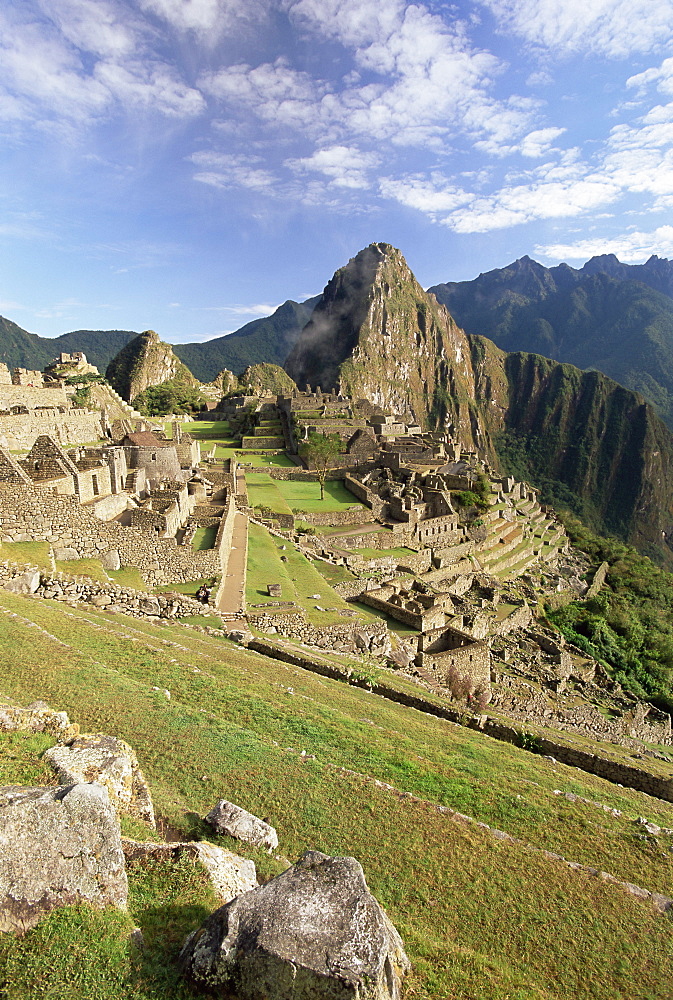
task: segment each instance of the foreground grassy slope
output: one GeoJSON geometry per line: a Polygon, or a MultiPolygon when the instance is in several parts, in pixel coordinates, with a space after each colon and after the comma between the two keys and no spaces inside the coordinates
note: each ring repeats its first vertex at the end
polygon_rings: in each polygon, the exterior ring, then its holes
{"type": "MultiPolygon", "coordinates": [[[[502,844],[478,826],[458,823],[435,805],[449,805],[540,846],[654,890],[673,894],[672,853],[653,838],[640,839],[634,819],[641,814],[664,826],[673,826],[673,807],[380,699],[178,626],[162,627],[2,594],[0,598],[1,688],[19,702],[42,697],[87,728],[115,733],[133,744],[152,787],[158,813],[183,835],[205,835],[199,817],[220,797],[231,798],[270,820],[278,829],[283,854],[292,859],[307,847],[357,856],[363,864],[370,885],[403,934],[415,968],[408,997],[540,1000],[667,997],[672,951],[670,920],[618,888],[543,858],[525,845],[502,844]],[[569,790],[623,811],[621,818],[552,793],[569,790]],[[421,798],[401,797],[373,782],[383,780],[421,798]]],[[[193,871],[167,876],[148,871],[134,875],[131,918],[147,930],[149,946],[141,963],[126,952],[127,918],[93,916],[75,911],[55,917],[20,943],[3,943],[10,982],[28,983],[22,970],[50,957],[61,969],[63,947],[88,956],[92,932],[98,949],[110,948],[108,959],[87,959],[87,995],[104,997],[183,997],[173,964],[179,936],[198,923],[208,903],[193,871]]],[[[283,863],[250,850],[263,874],[272,875],[283,863]]],[[[58,996],[58,992],[32,992],[18,985],[6,997],[58,996]]],[[[15,763],[25,781],[27,765],[14,748],[15,763]]]]}

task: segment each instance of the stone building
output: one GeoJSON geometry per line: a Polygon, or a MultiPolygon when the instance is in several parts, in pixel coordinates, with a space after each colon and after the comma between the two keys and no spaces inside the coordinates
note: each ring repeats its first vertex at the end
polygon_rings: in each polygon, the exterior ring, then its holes
{"type": "MultiPolygon", "coordinates": [[[[175,446],[167,440],[162,440],[150,431],[128,433],[122,441],[129,470],[143,469],[149,487],[156,487],[164,480],[181,480],[185,478],[175,446]]],[[[189,472],[189,478],[193,472],[190,465],[189,472]]]]}
{"type": "Polygon", "coordinates": [[[440,683],[450,686],[457,681],[467,682],[471,688],[472,692],[490,692],[490,650],[488,641],[474,639],[476,638],[451,626],[440,626],[420,634],[417,641],[417,653],[414,661],[418,667],[431,672],[440,683]]]}

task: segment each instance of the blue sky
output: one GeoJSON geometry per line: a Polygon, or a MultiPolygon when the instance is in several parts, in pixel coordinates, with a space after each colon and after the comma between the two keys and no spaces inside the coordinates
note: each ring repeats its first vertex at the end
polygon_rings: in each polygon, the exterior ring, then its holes
{"type": "Polygon", "coordinates": [[[594,254],[614,251],[624,262],[642,262],[652,253],[673,257],[673,0],[493,0],[411,3],[395,0],[4,0],[0,8],[0,240],[0,313],[43,337],[78,329],[154,329],[168,342],[204,340],[233,330],[285,301],[319,293],[335,269],[373,240],[398,246],[423,285],[470,278],[527,254],[549,265],[564,260],[577,266],[594,254]]]}

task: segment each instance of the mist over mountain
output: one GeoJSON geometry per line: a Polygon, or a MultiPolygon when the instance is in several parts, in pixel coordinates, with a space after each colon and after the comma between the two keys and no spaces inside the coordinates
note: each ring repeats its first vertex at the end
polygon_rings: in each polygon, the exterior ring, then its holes
{"type": "Polygon", "coordinates": [[[668,424],[673,428],[673,262],[653,256],[643,265],[624,265],[612,254],[593,258],[577,271],[564,263],[549,269],[526,256],[505,267],[482,274],[473,280],[436,285],[429,289],[469,334],[486,336],[506,351],[532,352],[585,369],[597,369],[625,386],[641,392],[668,424]]]}
{"type": "Polygon", "coordinates": [[[279,307],[272,315],[251,321],[233,333],[204,342],[173,345],[173,351],[201,382],[211,382],[224,367],[238,375],[251,365],[263,363],[272,363],[282,366],[305,324],[309,321],[318,296],[301,303],[289,300],[279,307]]]}
{"type": "MultiPolygon", "coordinates": [[[[643,397],[595,371],[589,372],[527,352],[506,353],[487,338],[467,335],[435,297],[421,288],[400,252],[387,244],[372,244],[335,273],[287,360],[286,369],[299,385],[341,390],[356,398],[364,397],[388,410],[406,413],[428,430],[445,431],[503,471],[515,471],[543,488],[546,498],[573,507],[590,525],[628,540],[665,562],[673,563],[673,553],[664,540],[673,525],[673,435],[643,397]]],[[[550,281],[544,269],[530,261],[521,280],[533,289],[550,281]]]]}

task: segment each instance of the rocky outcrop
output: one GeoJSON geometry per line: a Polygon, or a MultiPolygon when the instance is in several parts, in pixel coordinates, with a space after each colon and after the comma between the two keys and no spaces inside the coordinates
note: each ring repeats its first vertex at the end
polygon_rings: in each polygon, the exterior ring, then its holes
{"type": "Polygon", "coordinates": [[[399,934],[368,889],[359,863],[354,858],[329,856],[309,850],[294,866],[264,885],[237,898],[211,915],[201,928],[189,936],[181,954],[182,965],[191,980],[223,997],[233,994],[240,1000],[376,1000],[398,1000],[403,977],[410,967],[399,934]]]}
{"type": "Polygon", "coordinates": [[[169,381],[173,381],[196,387],[199,383],[184,364],[175,356],[170,345],[160,341],[154,330],[147,330],[131,341],[113,358],[106,371],[106,377],[116,392],[129,403],[146,389],[169,381]]]}
{"type": "Polygon", "coordinates": [[[270,852],[278,848],[278,837],[275,829],[264,821],[238,806],[226,800],[220,800],[203,819],[219,834],[227,835],[251,844],[256,847],[265,846],[270,852]]]}
{"type": "Polygon", "coordinates": [[[67,713],[54,711],[44,701],[37,701],[25,707],[21,707],[6,703],[0,703],[0,731],[21,731],[33,733],[42,732],[52,733],[60,739],[68,739],[79,735],[79,725],[70,723],[67,713]]]}
{"type": "Polygon", "coordinates": [[[266,363],[248,366],[238,379],[239,387],[244,394],[255,395],[287,395],[297,388],[295,383],[285,371],[278,365],[266,363]]]}
{"type": "Polygon", "coordinates": [[[95,784],[77,784],[64,788],[29,788],[7,787],[0,789],[0,932],[22,933],[37,924],[41,917],[55,908],[83,902],[98,906],[112,905],[125,909],[127,898],[127,881],[118,820],[104,788],[95,784]]]}
{"type": "Polygon", "coordinates": [[[84,734],[45,751],[45,759],[55,770],[59,781],[63,786],[79,782],[94,782],[106,788],[113,806],[119,813],[127,813],[155,826],[154,810],[149,789],[132,748],[122,740],[102,734],[84,734]]]}
{"type": "Polygon", "coordinates": [[[286,362],[286,369],[300,387],[320,385],[322,389],[338,389],[354,399],[366,398],[385,412],[407,414],[427,429],[438,427],[449,429],[466,444],[487,447],[484,424],[472,404],[474,376],[467,337],[456,325],[447,311],[420,287],[400,251],[387,244],[371,244],[334,275],[286,362]]]}

